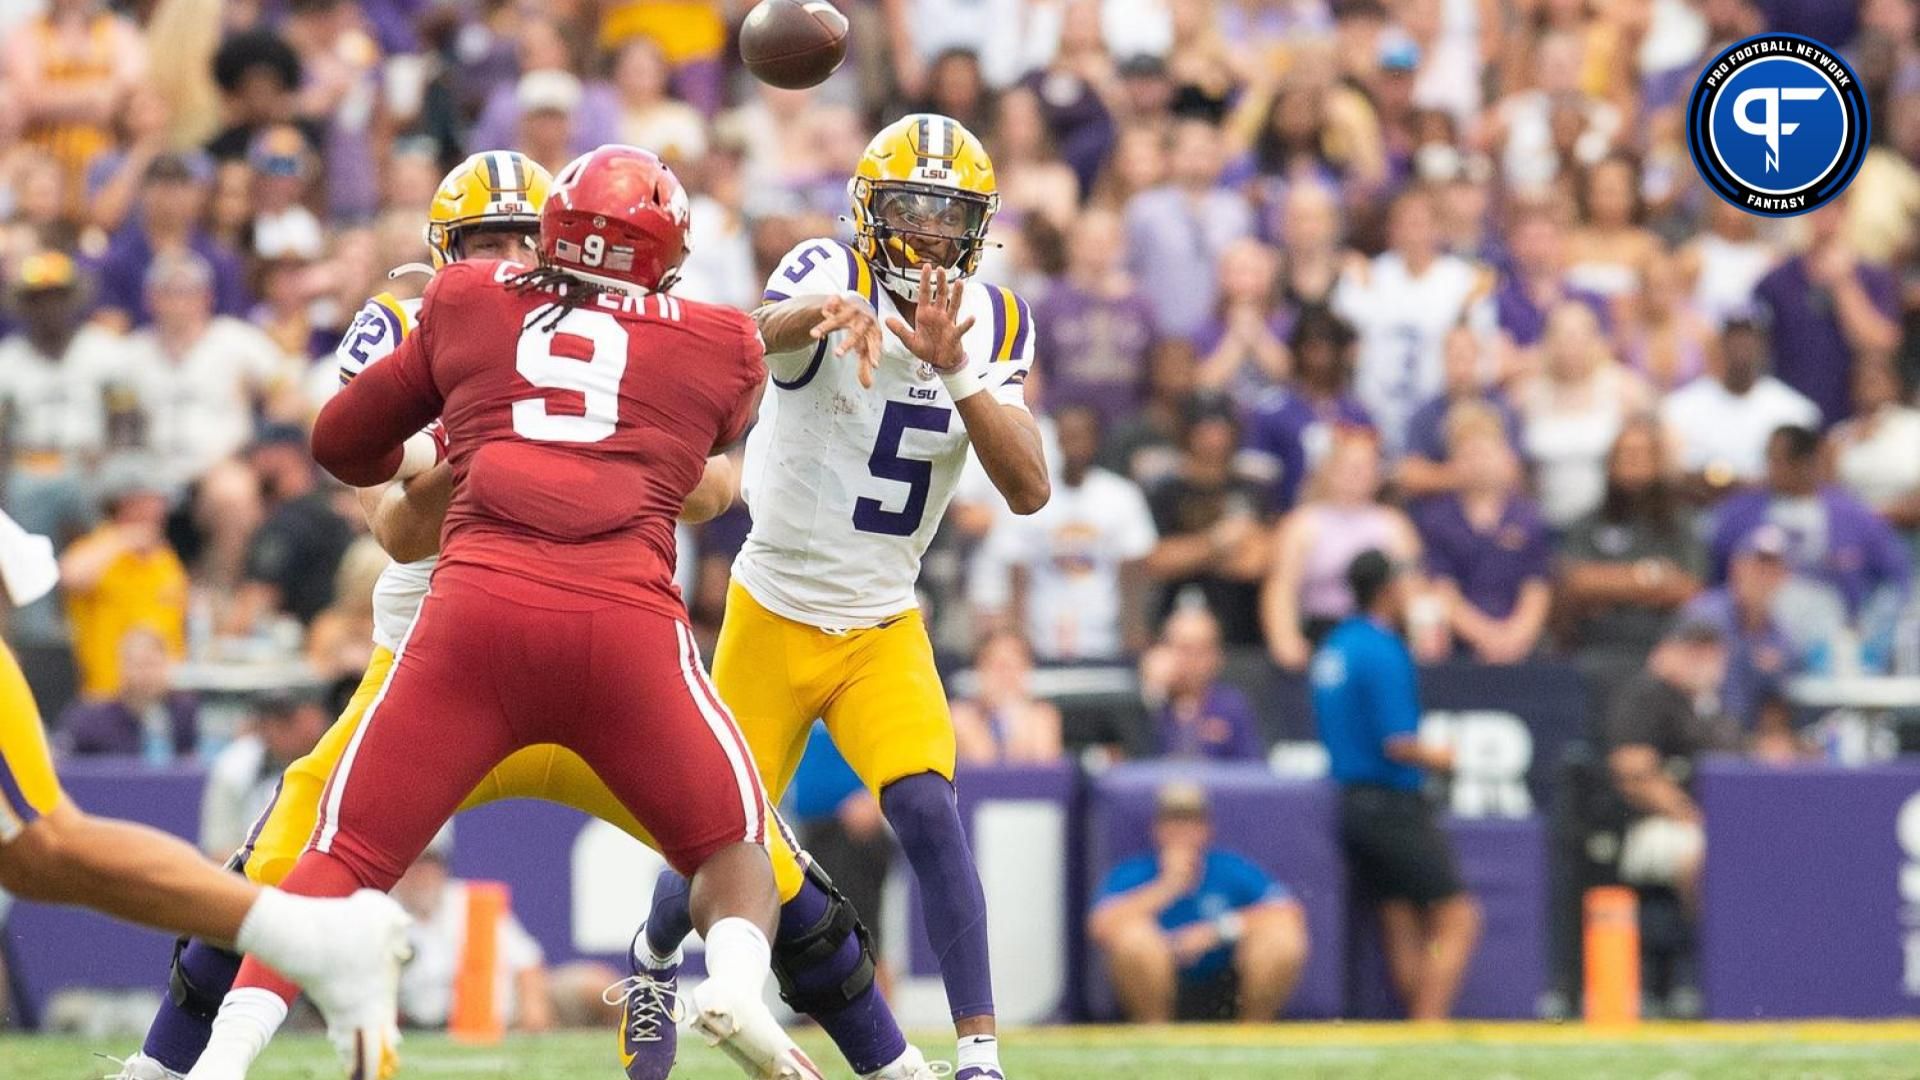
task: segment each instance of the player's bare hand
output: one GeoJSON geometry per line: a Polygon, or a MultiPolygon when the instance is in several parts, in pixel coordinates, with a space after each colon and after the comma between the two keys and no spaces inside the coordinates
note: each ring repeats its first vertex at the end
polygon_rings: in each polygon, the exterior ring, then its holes
{"type": "Polygon", "coordinates": [[[923,265],[920,274],[919,296],[914,325],[910,327],[900,318],[888,318],[887,325],[917,357],[941,374],[955,374],[965,367],[967,360],[962,344],[965,335],[977,321],[972,317],[956,321],[963,294],[964,281],[950,276],[946,269],[923,265]]]}
{"type": "Polygon", "coordinates": [[[821,305],[821,320],[809,331],[813,339],[820,340],[837,331],[847,331],[834,351],[835,358],[844,357],[849,351],[857,353],[859,365],[858,378],[863,388],[871,388],[883,347],[883,338],[878,318],[872,307],[860,299],[843,295],[828,297],[821,305]]]}

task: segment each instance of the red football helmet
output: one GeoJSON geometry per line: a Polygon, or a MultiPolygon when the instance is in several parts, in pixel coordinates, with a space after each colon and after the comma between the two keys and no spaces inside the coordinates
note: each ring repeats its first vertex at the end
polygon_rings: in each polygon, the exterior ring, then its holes
{"type": "Polygon", "coordinates": [[[658,293],[672,288],[686,254],[689,223],[689,196],[671,170],[652,152],[630,146],[608,143],[573,160],[557,174],[540,218],[539,248],[544,264],[597,284],[628,291],[637,288],[658,293]]]}

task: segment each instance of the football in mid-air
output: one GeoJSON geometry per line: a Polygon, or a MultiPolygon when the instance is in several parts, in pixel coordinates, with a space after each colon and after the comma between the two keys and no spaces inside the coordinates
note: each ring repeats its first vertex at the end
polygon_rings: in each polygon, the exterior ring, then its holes
{"type": "Polygon", "coordinates": [[[828,0],[762,0],[748,14],[740,31],[740,53],[746,67],[761,81],[782,89],[804,89],[822,83],[842,64],[846,56],[849,26],[847,18],[828,0]]]}

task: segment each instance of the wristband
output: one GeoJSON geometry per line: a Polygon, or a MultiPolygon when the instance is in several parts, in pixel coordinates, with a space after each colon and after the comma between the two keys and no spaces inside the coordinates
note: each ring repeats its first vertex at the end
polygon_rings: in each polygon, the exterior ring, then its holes
{"type": "Polygon", "coordinates": [[[969,365],[957,372],[950,374],[942,373],[940,377],[953,401],[958,402],[986,389],[985,384],[969,365]]]}
{"type": "Polygon", "coordinates": [[[402,448],[402,459],[394,475],[394,480],[405,480],[426,472],[435,466],[441,458],[439,442],[432,436],[424,431],[408,438],[402,448]]]}

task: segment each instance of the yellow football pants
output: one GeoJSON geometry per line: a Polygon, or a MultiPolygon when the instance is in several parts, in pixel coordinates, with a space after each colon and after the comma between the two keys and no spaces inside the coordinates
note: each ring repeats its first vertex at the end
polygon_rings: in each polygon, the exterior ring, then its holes
{"type": "Polygon", "coordinates": [[[0,846],[12,840],[30,823],[51,811],[65,799],[54,770],[40,713],[15,656],[0,644],[0,846]]]}
{"type": "Polygon", "coordinates": [[[929,771],[952,780],[956,751],[951,716],[925,625],[918,610],[908,611],[875,627],[834,633],[776,615],[762,606],[737,582],[730,587],[712,671],[715,688],[731,710],[755,758],[770,799],[778,800],[788,787],[802,757],[814,719],[823,719],[835,744],[862,782],[876,795],[894,780],[929,771]]]}
{"type": "MultiPolygon", "coordinates": [[[[347,708],[313,749],[284,772],[276,800],[255,828],[244,868],[248,879],[264,885],[277,885],[293,867],[314,833],[323,788],[387,677],[393,663],[393,652],[379,647],[347,708]]],[[[615,826],[656,850],[653,839],[579,756],[561,746],[546,744],[527,747],[513,754],[486,777],[461,805],[461,811],[511,797],[538,799],[573,807],[615,826]]],[[[804,874],[782,828],[769,830],[768,846],[782,900],[791,899],[800,888],[804,874]]]]}

